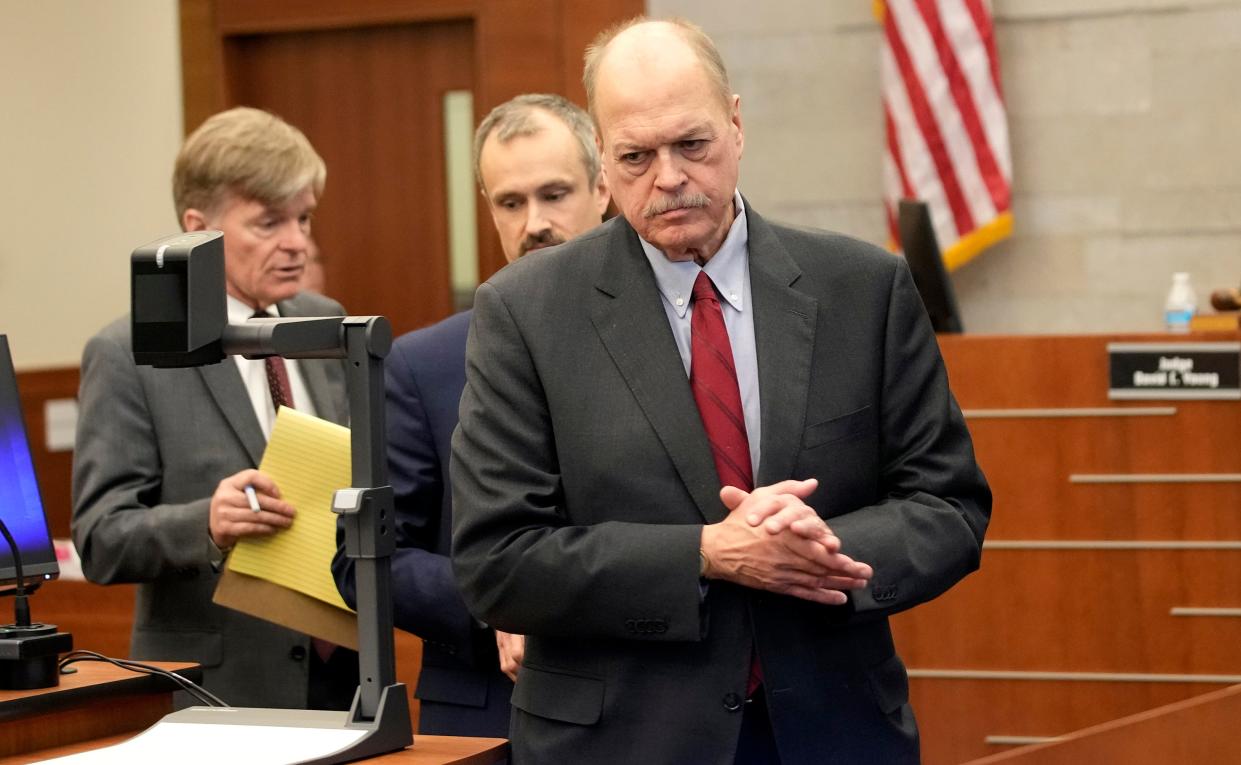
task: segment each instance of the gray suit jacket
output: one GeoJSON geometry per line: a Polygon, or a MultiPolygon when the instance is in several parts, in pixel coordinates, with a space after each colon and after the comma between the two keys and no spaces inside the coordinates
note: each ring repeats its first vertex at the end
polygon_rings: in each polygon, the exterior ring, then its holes
{"type": "MultiPolygon", "coordinates": [[[[295,708],[306,707],[311,643],[307,636],[211,603],[218,576],[211,565],[214,549],[208,534],[209,500],[220,480],[245,468],[257,466],[266,443],[236,366],[231,360],[198,368],[162,369],[134,365],[128,315],[109,325],[88,342],[83,355],[79,401],[80,410],[73,469],[73,537],[87,578],[98,583],[139,582],[131,647],[133,659],[196,661],[204,667],[204,685],[232,705],[295,708]]],[[[347,424],[347,401],[341,360],[302,360],[298,362],[319,417],[347,424]]],[[[341,315],[339,303],[305,292],[278,305],[282,316],[341,315]]]]}
{"type": "Polygon", "coordinates": [[[750,265],[763,425],[759,486],[787,478],[818,477],[821,488],[808,500],[843,541],[845,552],[874,566],[874,580],[845,607],[827,607],[713,580],[703,591],[697,574],[700,527],[725,517],[711,453],[652,274],[633,230],[620,218],[568,244],[528,256],[497,274],[477,292],[467,356],[467,377],[452,460],[455,571],[472,612],[496,628],[529,636],[513,699],[512,742],[515,762],[732,763],[752,650],[761,658],[775,735],[783,763],[917,762],[918,748],[904,668],[894,651],[886,616],[937,596],[978,565],[991,499],[947,379],[931,328],[903,260],[847,237],[770,225],[748,208],[750,265]]]}

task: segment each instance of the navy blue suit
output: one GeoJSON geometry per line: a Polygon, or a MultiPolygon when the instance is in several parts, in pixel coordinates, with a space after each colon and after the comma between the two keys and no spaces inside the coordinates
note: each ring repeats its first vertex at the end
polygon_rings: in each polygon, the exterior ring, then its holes
{"type": "MultiPolygon", "coordinates": [[[[448,479],[450,440],[458,420],[458,405],[464,385],[464,355],[471,312],[462,312],[432,326],[403,335],[395,341],[385,364],[387,435],[390,481],[395,493],[396,550],[391,563],[395,625],[424,639],[423,665],[414,695],[421,701],[419,731],[426,734],[507,737],[512,684],[500,670],[493,631],[481,627],[468,612],[452,573],[450,561],[451,501],[448,479]]],[[[339,549],[332,568],[343,597],[352,605],[355,601],[353,566],[339,549]]]]}

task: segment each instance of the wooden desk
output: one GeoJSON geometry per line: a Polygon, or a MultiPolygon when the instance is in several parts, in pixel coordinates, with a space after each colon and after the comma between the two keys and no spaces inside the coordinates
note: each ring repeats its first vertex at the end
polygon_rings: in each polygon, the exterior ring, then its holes
{"type": "MultiPolygon", "coordinates": [[[[361,761],[369,765],[493,765],[506,761],[508,754],[508,742],[503,739],[421,735],[416,733],[414,746],[404,750],[361,761]]],[[[0,765],[20,765],[121,743],[135,734],[127,733],[90,741],[31,752],[20,756],[0,758],[0,765]]]]}
{"type": "MultiPolygon", "coordinates": [[[[121,657],[129,655],[135,596],[137,585],[129,584],[100,585],[82,581],[68,581],[64,579],[45,583],[31,601],[34,619],[58,625],[59,630],[73,634],[75,647],[91,650],[108,656],[121,657]]],[[[397,680],[411,689],[416,687],[421,665],[422,640],[404,630],[394,630],[397,680]]],[[[419,699],[410,697],[411,729],[418,730],[419,699]]]]}
{"type": "MultiPolygon", "coordinates": [[[[0,765],[17,765],[76,753],[124,742],[173,711],[173,695],[178,686],[164,677],[133,673],[103,662],[77,662],[78,673],[62,676],[59,687],[21,691],[0,691],[0,765]]],[[[509,746],[504,739],[416,735],[414,747],[365,761],[385,765],[492,765],[506,760],[509,746]]],[[[201,672],[196,664],[175,662],[146,662],[179,673],[196,682],[201,680],[201,672]]]]}
{"type": "MultiPolygon", "coordinates": [[[[73,665],[78,671],[61,677],[60,685],[52,688],[15,691],[0,691],[0,756],[5,757],[1,762],[28,762],[32,758],[24,753],[56,746],[62,746],[119,734],[130,735],[149,726],[173,710],[173,693],[179,688],[174,682],[164,677],[133,673],[106,663],[85,661],[73,665]]],[[[201,673],[196,664],[180,662],[147,662],[155,666],[180,673],[196,682],[201,680],[201,673]]]]}

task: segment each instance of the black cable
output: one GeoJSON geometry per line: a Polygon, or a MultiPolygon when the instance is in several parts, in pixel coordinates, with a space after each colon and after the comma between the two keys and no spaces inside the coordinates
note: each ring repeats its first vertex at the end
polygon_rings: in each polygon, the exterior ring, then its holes
{"type": "Polygon", "coordinates": [[[16,578],[15,601],[15,627],[31,627],[29,606],[27,598],[23,568],[20,553],[20,549],[3,520],[0,520],[0,531],[11,550],[14,559],[16,578]]]}
{"type": "Polygon", "coordinates": [[[58,668],[62,673],[68,665],[81,661],[96,661],[109,663],[121,668],[138,673],[162,676],[171,680],[197,700],[207,706],[228,708],[229,705],[209,691],[175,672],[136,661],[108,657],[93,651],[78,649],[65,654],[59,662],[58,668]]]}
{"type": "Polygon", "coordinates": [[[180,675],[161,668],[130,660],[110,658],[92,651],[84,650],[76,650],[65,655],[59,665],[62,670],[70,664],[80,661],[96,661],[107,662],[124,669],[140,673],[157,675],[165,677],[171,680],[200,702],[208,706],[216,706],[227,707],[228,705],[205,689],[180,675]]]}
{"type": "Polygon", "coordinates": [[[119,660],[106,657],[91,651],[77,650],[65,655],[58,666],[62,674],[66,667],[78,661],[97,661],[106,662],[133,672],[163,676],[171,680],[201,703],[212,706],[211,701],[199,693],[200,689],[185,678],[162,669],[125,660],[119,660]]]}

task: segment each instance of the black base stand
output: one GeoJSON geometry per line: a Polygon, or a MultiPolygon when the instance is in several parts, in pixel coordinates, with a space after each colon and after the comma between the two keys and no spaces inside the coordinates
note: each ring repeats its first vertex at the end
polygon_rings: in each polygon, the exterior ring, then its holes
{"type": "Polygon", "coordinates": [[[408,703],[409,694],[404,684],[394,683],[383,688],[380,695],[378,711],[373,719],[368,720],[360,714],[361,692],[355,695],[346,727],[363,727],[370,730],[364,737],[347,748],[320,759],[306,761],[300,765],[327,765],[375,756],[399,750],[411,745],[413,740],[408,703]]]}
{"type": "Polygon", "coordinates": [[[59,681],[58,664],[59,653],[72,651],[73,643],[71,633],[58,633],[56,625],[44,624],[34,624],[21,627],[10,625],[0,627],[0,690],[25,690],[58,686],[59,681]]]}

